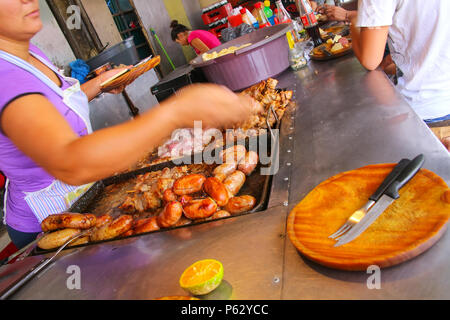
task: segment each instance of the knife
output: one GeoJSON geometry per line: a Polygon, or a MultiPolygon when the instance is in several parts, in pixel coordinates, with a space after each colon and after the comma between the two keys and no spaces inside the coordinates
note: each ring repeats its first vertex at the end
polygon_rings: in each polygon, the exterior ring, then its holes
{"type": "MultiPolygon", "coordinates": [[[[349,219],[356,218],[360,221],[367,213],[372,206],[376,203],[385,192],[389,186],[393,183],[410,162],[412,160],[406,159],[402,159],[394,168],[377,189],[369,198],[368,202],[365,203],[361,208],[357,210],[351,215],[349,219]]],[[[340,229],[333,234],[328,237],[332,239],[336,239],[346,233],[351,228],[345,228],[344,224],[340,229]]]]}
{"type": "Polygon", "coordinates": [[[373,206],[360,222],[338,240],[338,242],[333,246],[338,247],[352,241],[367,229],[394,201],[400,197],[398,192],[403,186],[411,180],[420,169],[424,162],[424,155],[422,154],[413,159],[400,174],[394,182],[389,186],[381,197],[373,206]]]}

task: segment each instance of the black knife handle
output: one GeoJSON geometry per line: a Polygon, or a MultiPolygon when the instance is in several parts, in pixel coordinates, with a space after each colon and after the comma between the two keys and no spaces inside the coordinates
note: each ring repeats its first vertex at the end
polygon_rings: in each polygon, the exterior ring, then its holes
{"type": "Polygon", "coordinates": [[[391,172],[385,179],[379,187],[375,192],[375,193],[368,199],[376,202],[385,192],[388,188],[397,178],[406,166],[412,161],[408,159],[402,159],[394,168],[391,172]]]}
{"type": "Polygon", "coordinates": [[[423,154],[420,155],[413,159],[397,178],[389,187],[386,191],[385,194],[389,196],[394,199],[399,199],[399,190],[414,177],[417,172],[419,171],[423,164],[425,159],[423,154]]]}

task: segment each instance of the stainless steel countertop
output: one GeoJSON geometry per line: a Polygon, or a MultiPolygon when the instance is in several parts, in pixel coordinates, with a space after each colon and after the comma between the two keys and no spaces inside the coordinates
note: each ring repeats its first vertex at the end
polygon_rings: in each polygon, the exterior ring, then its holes
{"type": "Polygon", "coordinates": [[[151,299],[163,296],[185,294],[177,283],[183,269],[199,259],[216,258],[223,263],[225,271],[224,283],[207,298],[234,299],[450,299],[450,237],[447,232],[440,241],[429,250],[413,260],[381,271],[381,289],[368,289],[366,282],[370,275],[364,272],[346,272],[325,268],[303,258],[292,245],[286,234],[286,219],[291,209],[320,182],[337,173],[376,163],[397,162],[402,158],[424,153],[426,157],[425,168],[430,169],[450,183],[450,155],[426,126],[400,97],[382,72],[366,72],[352,55],[327,62],[310,62],[309,67],[297,72],[286,71],[279,78],[279,87],[294,89],[298,105],[295,115],[287,113],[281,126],[280,170],[274,178],[269,205],[266,211],[205,224],[77,249],[67,250],[50,266],[12,297],[16,299],[151,299]],[[71,275],[66,269],[73,264],[80,268],[81,289],[67,289],[67,282],[71,275]]]}

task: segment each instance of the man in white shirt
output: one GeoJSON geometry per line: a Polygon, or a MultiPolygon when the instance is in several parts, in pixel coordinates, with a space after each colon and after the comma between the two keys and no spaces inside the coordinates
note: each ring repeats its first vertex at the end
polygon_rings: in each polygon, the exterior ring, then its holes
{"type": "Polygon", "coordinates": [[[369,70],[375,70],[382,62],[386,39],[388,42],[392,59],[403,75],[398,78],[397,88],[420,117],[427,122],[445,121],[450,119],[450,0],[358,0],[358,16],[352,20],[352,33],[353,47],[355,54],[363,66],[369,70]]]}

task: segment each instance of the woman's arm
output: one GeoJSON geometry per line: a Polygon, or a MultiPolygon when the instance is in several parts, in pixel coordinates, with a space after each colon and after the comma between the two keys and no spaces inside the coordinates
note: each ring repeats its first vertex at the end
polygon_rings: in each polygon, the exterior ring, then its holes
{"type": "Polygon", "coordinates": [[[198,38],[196,38],[192,40],[190,44],[195,48],[200,51],[201,55],[202,54],[210,50],[210,49],[203,41],[198,38]]]}
{"type": "Polygon", "coordinates": [[[355,26],[356,22],[356,17],[352,19],[351,29],[352,45],[355,55],[364,67],[369,70],[375,70],[380,64],[382,62],[388,35],[389,26],[371,27],[365,27],[359,28],[355,26]]]}
{"type": "Polygon", "coordinates": [[[131,121],[112,127],[97,131],[88,136],[78,137],[62,116],[47,98],[39,94],[27,95],[16,100],[6,107],[0,119],[2,129],[15,145],[39,165],[56,178],[71,185],[80,185],[105,178],[128,168],[161,143],[163,139],[169,136],[174,129],[181,127],[193,127],[193,120],[202,120],[204,127],[218,127],[241,121],[250,115],[251,105],[250,99],[239,96],[224,88],[214,85],[195,85],[180,91],[178,95],[173,97],[131,121]]]}

